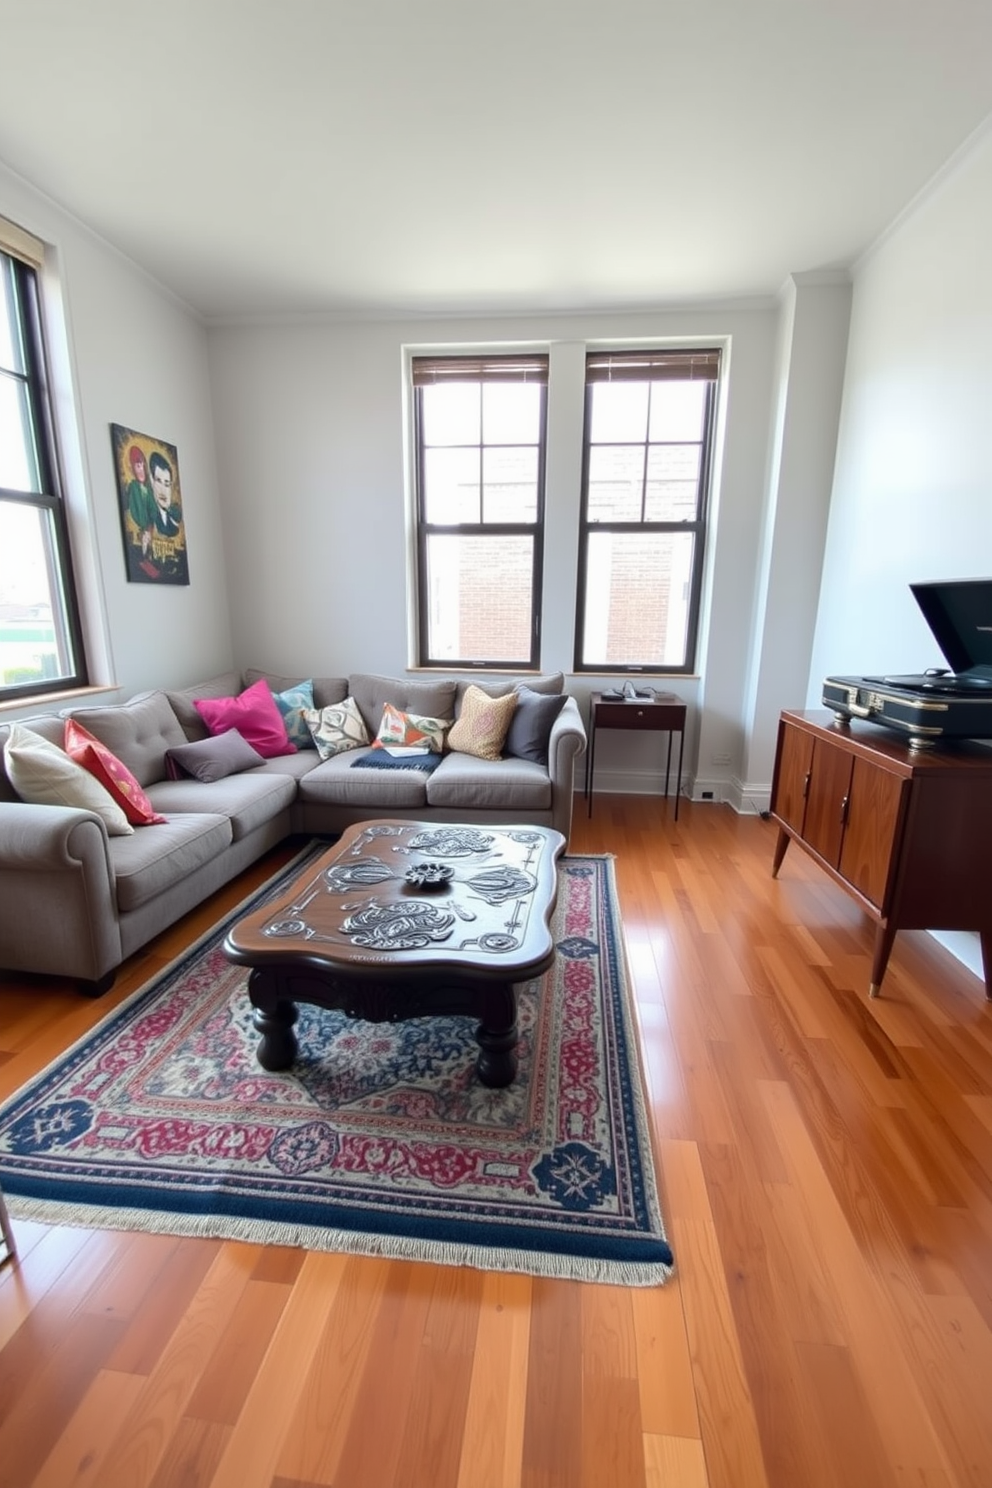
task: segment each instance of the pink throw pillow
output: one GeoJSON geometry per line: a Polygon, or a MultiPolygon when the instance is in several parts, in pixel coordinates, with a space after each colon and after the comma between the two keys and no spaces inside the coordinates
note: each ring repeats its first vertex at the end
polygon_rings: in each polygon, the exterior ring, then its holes
{"type": "Polygon", "coordinates": [[[212,735],[218,735],[234,728],[264,759],[297,752],[297,747],[289,738],[284,721],[267,681],[260,679],[236,697],[194,699],[194,705],[212,735]]]}
{"type": "Polygon", "coordinates": [[[127,820],[133,826],[164,823],[167,818],[158,814],[137,780],[124,764],[102,743],[78,722],[71,718],[66,720],[64,732],[64,748],[69,757],[84,768],[100,782],[122,809],[127,820]]]}

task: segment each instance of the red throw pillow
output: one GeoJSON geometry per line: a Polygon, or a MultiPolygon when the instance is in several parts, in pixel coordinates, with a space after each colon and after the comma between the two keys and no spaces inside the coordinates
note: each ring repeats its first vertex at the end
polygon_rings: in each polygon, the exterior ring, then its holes
{"type": "Polygon", "coordinates": [[[261,679],[235,697],[194,699],[194,705],[212,735],[218,735],[234,728],[264,759],[297,752],[297,746],[289,739],[284,720],[267,682],[261,679]]]}
{"type": "Polygon", "coordinates": [[[158,814],[137,780],[122,762],[102,743],[78,722],[71,718],[65,722],[64,739],[65,752],[99,781],[121,807],[129,823],[135,826],[164,823],[167,818],[158,814]]]}

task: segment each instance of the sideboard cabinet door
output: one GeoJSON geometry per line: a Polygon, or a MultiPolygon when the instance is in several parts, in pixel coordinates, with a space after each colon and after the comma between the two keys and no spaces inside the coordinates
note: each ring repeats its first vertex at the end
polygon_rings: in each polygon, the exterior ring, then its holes
{"type": "Polygon", "coordinates": [[[839,866],[841,876],[881,910],[887,908],[893,888],[894,869],[898,859],[896,848],[897,834],[909,794],[910,783],[859,759],[854,759],[849,804],[839,866]]]}

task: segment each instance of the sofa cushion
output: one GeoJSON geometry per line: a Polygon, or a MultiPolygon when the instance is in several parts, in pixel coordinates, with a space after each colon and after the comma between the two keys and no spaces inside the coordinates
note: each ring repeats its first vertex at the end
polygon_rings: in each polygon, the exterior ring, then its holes
{"type": "Polygon", "coordinates": [[[76,719],[123,763],[143,788],[165,777],[165,752],[169,747],[184,744],[186,738],[166,694],[160,691],[142,693],[124,703],[84,709],[70,708],[66,716],[76,719]]]}
{"type": "Polygon", "coordinates": [[[238,730],[232,728],[219,735],[173,747],[166,751],[166,774],[171,781],[188,776],[206,784],[263,764],[263,758],[247,741],[238,730]]]}
{"type": "Polygon", "coordinates": [[[365,722],[354,699],[349,696],[339,704],[333,704],[319,710],[304,711],[304,718],[322,761],[336,755],[369,744],[370,738],[365,722]]]}
{"type": "Polygon", "coordinates": [[[299,781],[299,799],[301,803],[340,805],[367,809],[370,817],[388,815],[392,808],[422,808],[426,801],[425,781],[430,777],[414,769],[379,769],[359,766],[352,768],[355,755],[350,751],[328,758],[299,781]]]}
{"type": "Polygon", "coordinates": [[[429,806],[448,809],[497,810],[507,813],[550,810],[552,802],[551,782],[547,769],[535,763],[518,759],[484,760],[465,754],[451,753],[445,755],[441,765],[427,779],[427,802],[429,806]]]}
{"type": "Polygon", "coordinates": [[[421,681],[384,677],[373,674],[355,674],[350,679],[350,688],[365,721],[371,737],[376,734],[387,702],[400,711],[441,719],[451,719],[454,715],[455,684],[453,680],[421,681]]]}
{"type": "Polygon", "coordinates": [[[292,776],[253,770],[207,783],[189,778],[161,782],[150,788],[150,795],[157,809],[172,818],[181,813],[208,813],[222,815],[230,819],[233,839],[238,841],[291,805],[296,796],[296,783],[292,776]]]}
{"type": "Polygon", "coordinates": [[[289,738],[284,720],[267,682],[259,680],[236,696],[195,699],[194,706],[206,724],[210,734],[217,735],[233,728],[238,730],[252,747],[265,758],[296,752],[296,746],[289,738]]]}
{"type": "Polygon", "coordinates": [[[504,742],[517,701],[517,695],[512,691],[500,697],[494,697],[481,689],[470,685],[464,696],[459,714],[448,735],[448,747],[450,751],[464,753],[486,760],[500,760],[504,742]]]}
{"type": "Polygon", "coordinates": [[[102,784],[86,769],[75,761],[59,746],[16,721],[10,727],[4,746],[4,760],[7,776],[21,800],[34,805],[56,805],[90,811],[101,817],[110,836],[133,835],[134,828],[128,821],[121,807],[102,784]]]}
{"type": "Polygon", "coordinates": [[[525,679],[495,678],[488,678],[481,677],[470,680],[462,680],[457,682],[455,716],[457,716],[468,688],[473,686],[493,697],[501,697],[525,684],[531,691],[542,695],[563,693],[564,687],[564,674],[559,672],[554,674],[545,674],[538,676],[529,676],[525,679]]]}
{"type": "MultiPolygon", "coordinates": [[[[200,867],[218,857],[232,842],[232,825],[226,816],[209,813],[184,813],[172,818],[153,832],[138,832],[127,838],[115,838],[110,841],[111,860],[114,869],[118,909],[123,913],[134,911],[174,886],[200,867]]],[[[154,788],[159,790],[168,786],[167,782],[154,788]]]]}
{"type": "MultiPolygon", "coordinates": [[[[313,706],[318,709],[341,702],[348,696],[348,678],[313,676],[311,680],[313,691],[313,706]]],[[[247,686],[260,679],[266,680],[274,693],[284,691],[300,684],[302,679],[296,676],[280,674],[249,667],[244,673],[244,685],[247,686]]]]}
{"type": "Polygon", "coordinates": [[[144,791],[130,770],[99,740],[88,731],[78,719],[70,717],[65,720],[64,748],[67,754],[100,782],[121,808],[132,826],[159,824],[165,819],[156,813],[144,791]]]}
{"type": "Polygon", "coordinates": [[[242,685],[240,674],[233,672],[226,672],[206,681],[182,690],[168,690],[165,695],[187,740],[196,740],[208,737],[210,731],[195,706],[195,701],[206,698],[221,698],[237,693],[242,685]]]}
{"type": "Polygon", "coordinates": [[[548,747],[552,727],[567,700],[565,693],[542,695],[534,692],[527,686],[521,685],[516,689],[517,702],[504,743],[505,755],[531,760],[545,766],[548,762],[548,747]]]}

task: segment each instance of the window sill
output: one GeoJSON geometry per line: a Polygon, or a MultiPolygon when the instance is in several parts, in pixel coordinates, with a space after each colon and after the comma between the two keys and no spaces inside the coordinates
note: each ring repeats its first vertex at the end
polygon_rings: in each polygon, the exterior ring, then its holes
{"type": "Polygon", "coordinates": [[[116,684],[90,686],[63,691],[57,691],[13,699],[0,700],[0,715],[27,710],[38,711],[54,711],[52,704],[68,706],[73,701],[95,699],[119,692],[121,688],[116,684]]]}

